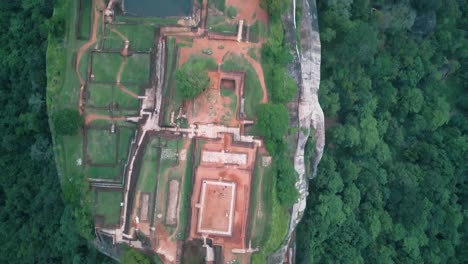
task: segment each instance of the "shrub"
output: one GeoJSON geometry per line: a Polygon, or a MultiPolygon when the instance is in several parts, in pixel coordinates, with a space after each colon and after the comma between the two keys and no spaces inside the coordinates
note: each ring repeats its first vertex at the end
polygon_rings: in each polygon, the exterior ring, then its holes
{"type": "Polygon", "coordinates": [[[237,15],[237,9],[235,7],[231,6],[230,5],[227,9],[227,13],[228,17],[232,19],[236,17],[237,15]]]}
{"type": "Polygon", "coordinates": [[[181,69],[177,70],[176,75],[176,84],[177,90],[184,99],[190,99],[194,98],[201,93],[204,89],[208,87],[210,81],[207,70],[202,68],[198,66],[200,64],[189,65],[191,64],[185,64],[181,69]]]}
{"type": "Polygon", "coordinates": [[[52,119],[53,124],[55,131],[56,135],[74,135],[83,124],[84,120],[78,111],[79,110],[67,108],[59,111],[53,114],[52,119]]]}
{"type": "Polygon", "coordinates": [[[289,208],[296,202],[298,197],[298,193],[295,187],[295,185],[297,178],[297,174],[292,163],[285,157],[281,157],[276,159],[277,176],[277,180],[276,187],[278,198],[280,202],[284,207],[289,208]]]}

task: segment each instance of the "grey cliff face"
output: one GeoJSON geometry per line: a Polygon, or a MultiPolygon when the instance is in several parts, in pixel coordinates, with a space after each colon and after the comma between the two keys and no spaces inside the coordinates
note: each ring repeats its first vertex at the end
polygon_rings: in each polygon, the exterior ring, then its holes
{"type": "Polygon", "coordinates": [[[299,90],[298,107],[297,111],[301,133],[299,133],[294,160],[294,167],[299,176],[295,186],[299,193],[299,198],[292,208],[291,218],[288,232],[282,247],[268,258],[268,263],[281,263],[286,252],[291,236],[301,219],[306,206],[306,199],[308,192],[308,180],[315,177],[318,165],[322,157],[325,141],[324,115],[318,100],[318,95],[320,80],[321,46],[319,35],[316,3],[315,0],[300,0],[296,3],[302,5],[302,14],[300,25],[295,25],[295,14],[296,0],[292,0],[293,7],[283,18],[283,24],[288,32],[296,32],[296,27],[300,27],[300,43],[296,43],[292,38],[288,38],[290,44],[296,47],[295,62],[294,72],[292,73],[298,82],[299,90]],[[311,162],[311,175],[307,176],[306,171],[304,157],[304,151],[306,143],[311,132],[315,142],[315,151],[313,160],[311,162]],[[300,52],[296,45],[300,45],[300,52]]]}

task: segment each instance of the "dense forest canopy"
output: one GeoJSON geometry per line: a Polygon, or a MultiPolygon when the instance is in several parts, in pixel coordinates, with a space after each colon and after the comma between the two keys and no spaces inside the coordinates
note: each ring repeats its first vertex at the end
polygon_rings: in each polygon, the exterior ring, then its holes
{"type": "Polygon", "coordinates": [[[107,261],[97,253],[89,242],[79,236],[75,230],[73,208],[64,204],[54,160],[45,101],[46,81],[46,71],[45,58],[47,46],[47,39],[49,30],[59,33],[57,24],[50,20],[54,4],[54,0],[26,0],[20,1],[0,0],[0,137],[0,259],[0,263],[102,263],[107,261]]]}
{"type": "Polygon", "coordinates": [[[327,115],[327,146],[316,177],[310,184],[307,210],[297,232],[298,263],[466,263],[467,226],[466,222],[467,174],[466,155],[468,147],[467,137],[468,83],[468,41],[465,34],[468,24],[468,3],[464,0],[349,0],[345,1],[321,0],[317,2],[322,46],[320,101],[327,115]]]}

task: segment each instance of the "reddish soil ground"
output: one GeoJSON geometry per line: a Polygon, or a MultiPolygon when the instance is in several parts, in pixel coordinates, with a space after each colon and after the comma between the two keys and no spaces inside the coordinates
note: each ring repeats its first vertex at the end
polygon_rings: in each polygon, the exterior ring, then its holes
{"type": "Polygon", "coordinates": [[[223,73],[219,72],[209,72],[210,82],[210,88],[205,90],[204,92],[191,101],[186,100],[187,118],[190,124],[196,123],[207,124],[214,123],[227,125],[233,127],[239,126],[239,122],[236,118],[237,111],[240,104],[239,99],[239,88],[236,92],[238,102],[231,102],[231,98],[227,97],[222,97],[220,91],[220,80],[223,73]],[[231,104],[236,104],[236,109],[232,112],[231,104]]]}
{"type": "MultiPolygon", "coordinates": [[[[231,236],[208,235],[215,245],[223,245],[224,260],[227,262],[237,258],[232,253],[232,249],[240,249],[247,248],[248,244],[245,241],[246,230],[249,219],[247,219],[249,207],[252,170],[254,165],[256,149],[255,147],[250,148],[239,146],[231,145],[231,136],[226,135],[224,139],[220,140],[210,141],[204,145],[202,150],[234,152],[247,154],[247,164],[241,166],[216,163],[201,162],[201,165],[197,168],[191,203],[192,213],[190,232],[190,239],[201,238],[203,235],[197,232],[198,216],[200,209],[195,206],[200,202],[202,186],[203,180],[210,180],[232,182],[236,183],[236,192],[235,194],[233,223],[231,236]]],[[[213,207],[217,209],[219,205],[213,207]]],[[[214,213],[211,215],[218,215],[214,213]]]]}
{"type": "Polygon", "coordinates": [[[157,253],[164,257],[165,260],[164,263],[176,263],[177,247],[177,241],[170,239],[170,235],[162,224],[159,220],[156,225],[155,235],[155,247],[153,247],[157,253]]]}
{"type": "Polygon", "coordinates": [[[233,6],[237,9],[237,15],[235,19],[242,20],[240,19],[246,20],[249,25],[253,24],[257,19],[263,22],[263,23],[267,23],[268,19],[268,16],[266,11],[262,9],[259,5],[260,1],[250,0],[226,0],[226,7],[233,6]]]}
{"type": "Polygon", "coordinates": [[[191,56],[195,55],[199,56],[204,54],[201,52],[205,49],[211,49],[213,53],[210,57],[213,57],[219,65],[221,65],[225,56],[229,54],[234,54],[240,56],[244,56],[251,64],[255,70],[257,74],[260,81],[263,93],[263,97],[262,102],[266,103],[268,100],[266,86],[264,81],[264,77],[263,70],[260,63],[256,61],[248,55],[248,50],[255,47],[260,49],[262,44],[263,43],[251,43],[231,41],[221,40],[210,40],[207,38],[198,38],[193,40],[193,44],[192,47],[181,47],[180,52],[179,67],[183,65],[187,60],[191,56]],[[219,46],[223,46],[225,48],[220,49],[219,46]]]}
{"type": "Polygon", "coordinates": [[[207,183],[205,183],[205,191],[200,198],[201,205],[198,222],[199,226],[198,232],[203,232],[200,230],[206,230],[222,232],[229,232],[231,227],[230,220],[231,208],[231,204],[235,195],[233,196],[234,187],[229,185],[218,185],[207,183]]]}

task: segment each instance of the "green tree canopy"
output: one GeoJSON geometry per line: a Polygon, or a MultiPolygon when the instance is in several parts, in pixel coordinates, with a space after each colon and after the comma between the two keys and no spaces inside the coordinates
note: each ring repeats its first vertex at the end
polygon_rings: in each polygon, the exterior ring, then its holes
{"type": "MultiPolygon", "coordinates": [[[[285,134],[288,128],[289,120],[289,115],[287,110],[284,105],[267,103],[259,105],[257,111],[257,117],[258,119],[255,125],[255,129],[260,135],[265,137],[266,142],[272,144],[276,144],[282,141],[285,134]]],[[[270,152],[273,150],[269,150],[270,152]]]]}
{"type": "Polygon", "coordinates": [[[75,134],[82,125],[84,121],[78,110],[67,108],[62,110],[58,111],[52,115],[52,119],[54,128],[57,135],[71,135],[75,134]]]}
{"type": "Polygon", "coordinates": [[[186,62],[180,69],[176,71],[176,84],[177,90],[183,98],[188,99],[194,98],[202,92],[209,86],[210,80],[207,70],[202,66],[205,66],[201,63],[193,62],[195,63],[186,62]]]}

